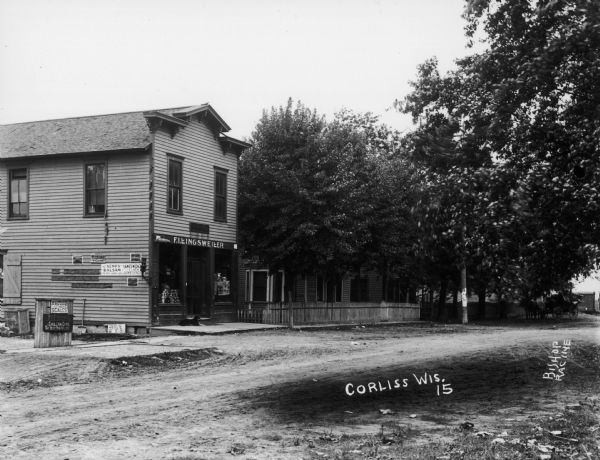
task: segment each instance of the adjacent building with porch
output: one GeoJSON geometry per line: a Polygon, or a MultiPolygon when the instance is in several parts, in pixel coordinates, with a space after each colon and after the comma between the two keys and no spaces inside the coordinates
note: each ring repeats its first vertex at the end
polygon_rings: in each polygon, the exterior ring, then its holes
{"type": "Polygon", "coordinates": [[[27,309],[33,314],[37,299],[69,299],[73,301],[74,323],[84,325],[124,324],[135,330],[158,324],[176,323],[186,316],[233,321],[238,297],[237,210],[237,167],[240,153],[250,145],[225,135],[231,129],[209,104],[198,106],[33,122],[0,126],[0,204],[0,250],[3,257],[4,281],[4,310],[27,309]]]}
{"type": "Polygon", "coordinates": [[[271,271],[258,258],[242,259],[240,278],[240,307],[238,311],[238,318],[243,321],[261,322],[271,324],[287,324],[289,320],[289,307],[293,306],[294,324],[337,323],[373,323],[389,321],[414,321],[420,318],[420,308],[418,291],[405,280],[395,276],[385,277],[373,270],[362,269],[358,272],[350,272],[333,281],[313,273],[291,276],[282,270],[271,271]]]}

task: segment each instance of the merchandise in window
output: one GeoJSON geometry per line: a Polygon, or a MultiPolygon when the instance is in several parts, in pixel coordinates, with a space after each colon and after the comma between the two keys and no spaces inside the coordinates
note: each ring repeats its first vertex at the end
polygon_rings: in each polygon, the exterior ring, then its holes
{"type": "Polygon", "coordinates": [[[180,247],[176,245],[166,244],[161,244],[159,251],[159,302],[163,304],[181,304],[180,296],[181,276],[181,262],[180,247]]]}
{"type": "Polygon", "coordinates": [[[231,298],[231,275],[232,271],[231,266],[231,252],[223,252],[215,251],[215,264],[214,287],[214,296],[216,302],[229,301],[231,298]]]}

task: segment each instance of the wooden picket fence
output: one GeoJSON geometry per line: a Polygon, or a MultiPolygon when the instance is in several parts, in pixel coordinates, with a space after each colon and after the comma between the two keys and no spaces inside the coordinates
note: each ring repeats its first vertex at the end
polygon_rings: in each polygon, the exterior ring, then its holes
{"type": "MultiPolygon", "coordinates": [[[[326,324],[351,324],[355,323],[370,324],[384,322],[415,321],[420,320],[420,305],[409,303],[368,303],[364,302],[356,303],[292,302],[293,320],[293,325],[326,324]]],[[[269,303],[260,306],[248,307],[238,310],[238,321],[268,324],[289,324],[290,303],[269,303]]]]}

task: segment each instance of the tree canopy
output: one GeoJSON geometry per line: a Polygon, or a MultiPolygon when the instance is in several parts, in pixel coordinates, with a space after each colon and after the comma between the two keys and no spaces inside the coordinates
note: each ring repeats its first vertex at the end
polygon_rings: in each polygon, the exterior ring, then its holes
{"type": "Polygon", "coordinates": [[[457,69],[440,76],[435,58],[420,65],[413,92],[397,104],[399,109],[412,114],[419,127],[410,135],[412,158],[427,169],[435,179],[439,192],[427,191],[437,196],[421,212],[430,216],[441,201],[446,203],[441,225],[429,228],[429,235],[441,249],[451,236],[450,252],[454,261],[464,256],[480,280],[487,280],[498,291],[515,290],[537,295],[564,287],[573,276],[589,270],[598,258],[600,197],[597,186],[600,172],[600,19],[598,2],[581,1],[472,0],[466,3],[467,37],[483,36],[484,50],[457,61],[457,69]],[[465,233],[458,238],[456,228],[466,228],[465,233]]]}
{"type": "Polygon", "coordinates": [[[249,253],[258,256],[273,270],[282,268],[292,273],[318,273],[332,280],[360,266],[381,266],[398,260],[408,234],[406,227],[411,168],[398,154],[401,148],[399,135],[383,125],[371,114],[358,114],[348,110],[340,111],[329,124],[314,111],[290,99],[286,106],[265,111],[252,136],[253,147],[243,155],[240,164],[240,226],[243,243],[249,253]]]}

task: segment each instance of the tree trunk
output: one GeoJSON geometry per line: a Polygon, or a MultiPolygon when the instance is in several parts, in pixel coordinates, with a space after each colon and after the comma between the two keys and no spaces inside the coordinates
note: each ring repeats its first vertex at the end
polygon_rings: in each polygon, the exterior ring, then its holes
{"type": "Polygon", "coordinates": [[[360,302],[362,301],[361,283],[360,272],[360,265],[358,268],[356,277],[357,281],[357,301],[360,302]]]}
{"type": "MultiPolygon", "coordinates": [[[[387,302],[388,301],[390,300],[388,295],[389,289],[389,277],[390,279],[389,272],[389,262],[386,261],[386,266],[384,274],[384,284],[383,282],[384,287],[383,300],[387,302]]],[[[393,302],[393,297],[392,300],[393,302]]]]}
{"type": "Polygon", "coordinates": [[[434,316],[432,313],[432,320],[437,321],[444,318],[445,315],[447,319],[446,304],[446,296],[448,284],[448,281],[444,279],[441,283],[439,296],[438,305],[434,316]]]}
{"type": "Polygon", "coordinates": [[[462,324],[468,324],[468,310],[467,287],[467,280],[466,267],[464,264],[461,268],[461,289],[462,311],[462,324]]]}
{"type": "Polygon", "coordinates": [[[500,298],[498,303],[499,309],[499,315],[500,319],[505,319],[507,316],[507,302],[504,298],[500,298]]]}
{"type": "Polygon", "coordinates": [[[478,295],[478,313],[479,319],[485,319],[485,315],[486,301],[485,299],[486,295],[486,289],[487,288],[483,287],[479,290],[478,295]]]}
{"type": "Polygon", "coordinates": [[[293,313],[294,311],[292,301],[292,292],[288,290],[288,296],[290,300],[289,300],[288,304],[289,324],[288,324],[290,329],[294,329],[293,313]]]}
{"type": "Polygon", "coordinates": [[[454,319],[458,319],[459,315],[458,306],[458,297],[459,291],[457,287],[456,286],[453,290],[453,301],[452,308],[450,314],[450,318],[454,320],[454,319]]]}

